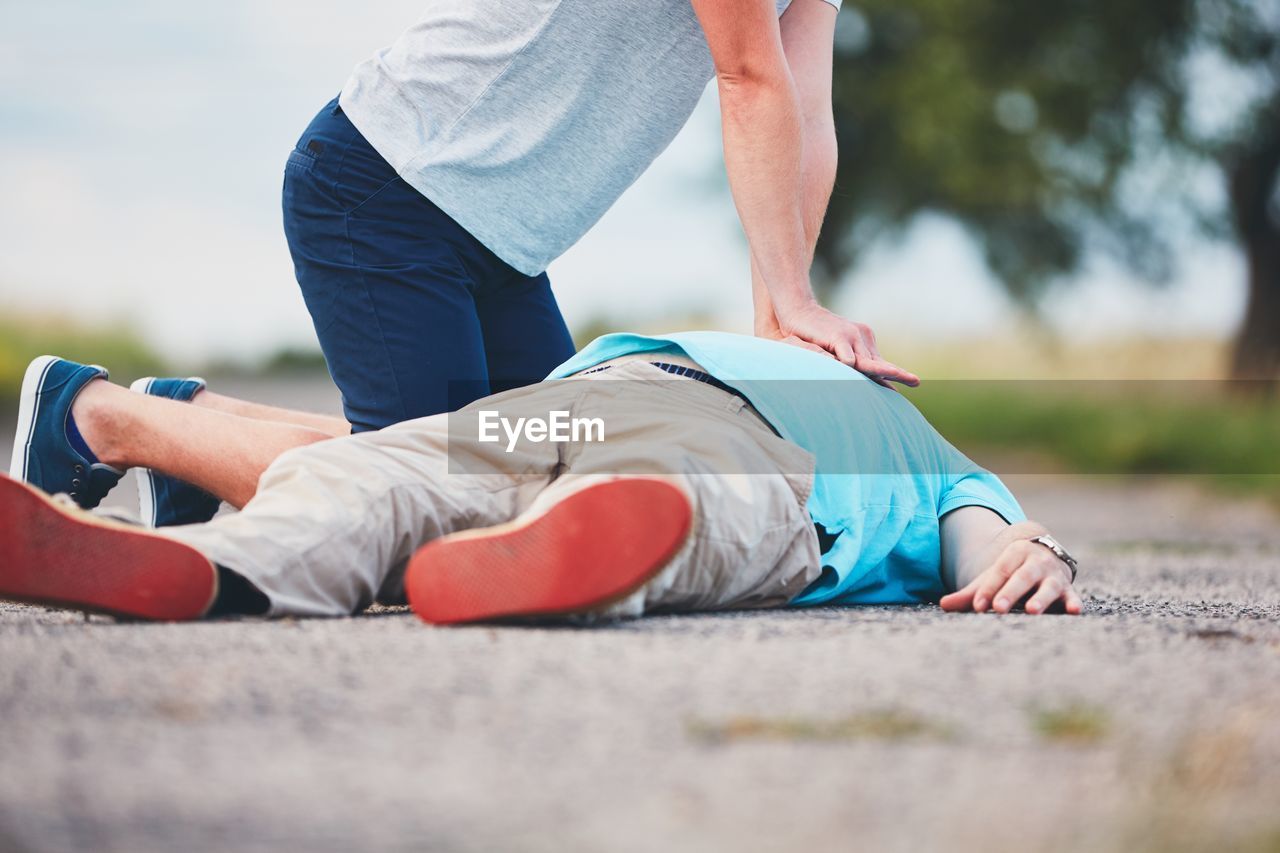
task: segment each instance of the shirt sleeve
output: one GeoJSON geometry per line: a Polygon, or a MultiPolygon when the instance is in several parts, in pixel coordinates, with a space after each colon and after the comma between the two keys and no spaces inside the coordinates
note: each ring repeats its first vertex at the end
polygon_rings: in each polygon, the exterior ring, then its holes
{"type": "Polygon", "coordinates": [[[1002,516],[1010,525],[1027,520],[1025,514],[1013,495],[1000,479],[990,472],[975,466],[972,470],[962,476],[943,492],[938,509],[939,519],[947,513],[965,506],[980,506],[991,510],[1002,516]]]}
{"type": "Polygon", "coordinates": [[[841,8],[842,0],[823,0],[834,7],[838,12],[841,8]]]}

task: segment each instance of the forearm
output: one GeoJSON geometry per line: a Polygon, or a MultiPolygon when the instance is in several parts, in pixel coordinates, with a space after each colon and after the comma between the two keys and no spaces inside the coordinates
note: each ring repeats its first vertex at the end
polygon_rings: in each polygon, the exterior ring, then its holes
{"type": "MultiPolygon", "coordinates": [[[[834,128],[829,108],[824,115],[804,122],[801,161],[801,189],[800,212],[804,233],[806,275],[811,265],[834,185],[838,156],[834,128]]],[[[778,326],[768,288],[753,253],[751,259],[752,294],[755,313],[755,330],[757,334],[772,335],[778,333],[778,326]]]]}
{"type": "Polygon", "coordinates": [[[784,74],[766,79],[741,80],[722,74],[719,81],[726,167],[737,210],[751,248],[754,299],[756,305],[799,305],[813,300],[808,278],[813,246],[807,225],[806,132],[793,83],[784,74]]]}

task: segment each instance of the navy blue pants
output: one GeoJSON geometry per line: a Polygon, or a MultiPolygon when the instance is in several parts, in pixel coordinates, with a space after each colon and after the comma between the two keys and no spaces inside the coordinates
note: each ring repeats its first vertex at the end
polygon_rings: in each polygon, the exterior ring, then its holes
{"type": "Polygon", "coordinates": [[[355,432],[378,429],[408,419],[450,411],[488,394],[536,382],[574,353],[573,344],[545,274],[528,277],[506,264],[420,193],[404,182],[349,121],[334,99],[315,117],[288,158],[283,187],[284,226],[298,281],[332,377],[341,391],[345,413],[355,432]]]}

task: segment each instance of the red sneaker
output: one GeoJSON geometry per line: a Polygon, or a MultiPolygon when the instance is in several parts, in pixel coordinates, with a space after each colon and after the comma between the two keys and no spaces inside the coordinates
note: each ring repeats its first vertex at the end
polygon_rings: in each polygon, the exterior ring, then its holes
{"type": "Polygon", "coordinates": [[[190,546],[133,527],[59,505],[37,490],[0,474],[0,599],[142,619],[173,621],[198,619],[212,606],[217,590],[217,572],[212,562],[190,546]]]}
{"type": "Polygon", "coordinates": [[[664,567],[684,544],[692,527],[692,507],[680,488],[658,478],[627,477],[595,484],[569,495],[539,516],[487,528],[457,532],[422,546],[407,565],[405,592],[413,609],[426,622],[442,624],[494,619],[508,616],[562,614],[596,609],[622,599],[644,585],[664,567]]]}

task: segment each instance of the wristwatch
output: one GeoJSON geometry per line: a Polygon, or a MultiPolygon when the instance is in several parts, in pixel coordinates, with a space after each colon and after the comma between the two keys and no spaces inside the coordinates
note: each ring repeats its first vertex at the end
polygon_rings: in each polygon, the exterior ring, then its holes
{"type": "Polygon", "coordinates": [[[1063,546],[1052,537],[1048,535],[1039,535],[1031,538],[1029,541],[1043,545],[1051,551],[1068,566],[1071,572],[1071,579],[1073,583],[1076,578],[1078,563],[1076,559],[1069,554],[1063,546]]]}

